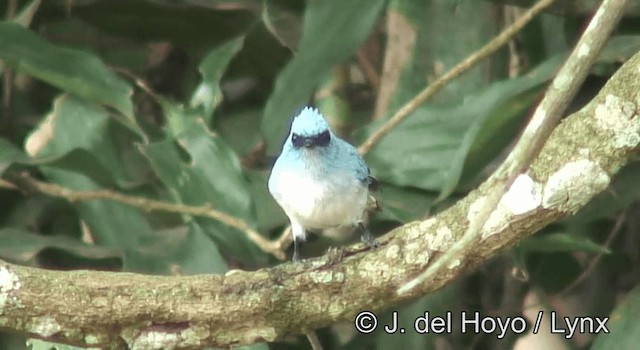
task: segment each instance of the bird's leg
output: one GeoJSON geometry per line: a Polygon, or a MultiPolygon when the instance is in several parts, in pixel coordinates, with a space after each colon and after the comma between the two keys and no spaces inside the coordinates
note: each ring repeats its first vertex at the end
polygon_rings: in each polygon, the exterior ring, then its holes
{"type": "Polygon", "coordinates": [[[375,248],[379,246],[379,244],[377,241],[370,232],[364,225],[361,221],[359,224],[358,222],[358,227],[361,231],[361,240],[370,248],[375,248]]]}
{"type": "Polygon", "coordinates": [[[306,232],[305,228],[296,221],[292,220],[291,223],[291,227],[293,238],[294,251],[293,252],[292,261],[297,262],[295,261],[300,261],[299,249],[301,244],[306,238],[306,232]]]}
{"type": "Polygon", "coordinates": [[[298,238],[294,235],[293,239],[294,247],[292,258],[293,263],[294,262],[297,262],[301,260],[300,258],[299,251],[299,238],[298,238]]]}

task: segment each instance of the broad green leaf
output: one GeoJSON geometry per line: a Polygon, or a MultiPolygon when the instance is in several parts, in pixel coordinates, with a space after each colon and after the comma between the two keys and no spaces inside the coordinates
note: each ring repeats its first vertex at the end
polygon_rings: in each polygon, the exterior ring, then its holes
{"type": "Polygon", "coordinates": [[[190,274],[223,273],[229,270],[216,245],[203,231],[196,222],[191,222],[188,227],[181,227],[168,230],[158,231],[152,236],[142,238],[138,246],[127,249],[124,258],[124,270],[152,274],[190,274]]]}
{"type": "Polygon", "coordinates": [[[612,36],[607,42],[605,46],[600,53],[598,59],[599,62],[611,63],[624,62],[640,50],[640,35],[618,35],[616,36],[612,36]]]}
{"type": "MultiPolygon", "coordinates": [[[[158,48],[161,44],[135,45],[123,44],[118,44],[119,38],[107,35],[102,31],[77,17],[71,16],[51,23],[47,23],[46,27],[42,30],[41,35],[48,37],[56,38],[58,45],[73,45],[75,49],[92,52],[98,48],[101,60],[109,67],[117,67],[118,71],[124,71],[141,77],[151,67],[155,67],[157,61],[150,62],[150,60],[161,60],[158,56],[163,57],[157,54],[158,48]],[[104,49],[102,45],[96,44],[105,41],[113,42],[113,44],[106,44],[108,49],[104,49]]],[[[43,11],[47,10],[48,1],[43,4],[43,11]]],[[[151,73],[152,79],[158,74],[151,73]]]]}
{"type": "MultiPolygon", "coordinates": [[[[127,248],[137,246],[140,241],[141,237],[152,236],[154,232],[145,214],[142,209],[108,200],[87,200],[73,203],[80,218],[86,225],[97,244],[109,247],[127,248]]],[[[84,175],[67,170],[54,168],[42,165],[41,169],[49,181],[70,189],[78,191],[91,191],[104,189],[101,185],[84,175]]]]}
{"type": "Polygon", "coordinates": [[[222,99],[222,94],[220,90],[220,80],[229,63],[242,47],[244,42],[244,35],[211,50],[204,58],[200,64],[199,69],[202,76],[202,81],[198,86],[192,96],[190,103],[191,107],[202,108],[207,122],[210,122],[214,111],[222,99]]]}
{"type": "Polygon", "coordinates": [[[284,0],[272,0],[263,2],[262,19],[266,27],[281,44],[292,50],[297,50],[297,46],[300,41],[300,37],[302,25],[302,19],[300,13],[301,9],[296,7],[304,4],[301,2],[293,2],[284,0]]]}
{"type": "Polygon", "coordinates": [[[95,55],[85,52],[68,48],[58,47],[46,41],[31,31],[17,24],[0,21],[0,59],[10,66],[25,74],[33,76],[59,88],[92,101],[108,105],[116,109],[126,116],[131,124],[135,125],[133,119],[132,90],[131,86],[106,67],[95,55]]]}
{"type": "Polygon", "coordinates": [[[46,268],[69,269],[85,268],[102,269],[119,269],[122,265],[122,250],[83,243],[65,236],[57,235],[39,235],[20,229],[5,227],[0,230],[0,258],[17,263],[41,266],[46,268]]]}
{"type": "MultiPolygon", "coordinates": [[[[618,304],[614,310],[609,316],[606,325],[609,332],[602,332],[596,335],[595,340],[591,346],[591,350],[629,349],[635,349],[640,342],[640,320],[637,318],[640,313],[640,286],[636,285],[626,296],[622,302],[618,304]]],[[[598,315],[602,319],[604,315],[598,315]]]]}
{"type": "MultiPolygon", "coordinates": [[[[475,116],[461,113],[451,113],[456,107],[448,107],[424,105],[418,109],[377,144],[370,152],[366,154],[365,159],[371,170],[372,175],[380,180],[400,187],[409,186],[435,191],[439,191],[444,185],[451,160],[460,146],[462,137],[475,116]]],[[[359,139],[363,140],[382,125],[382,121],[368,125],[363,131],[364,135],[359,139]]]]}
{"type": "MultiPolygon", "coordinates": [[[[410,186],[433,191],[442,191],[441,195],[448,195],[459,181],[463,167],[471,149],[474,158],[471,164],[475,173],[495,157],[497,147],[486,143],[491,142],[504,146],[512,139],[515,130],[511,128],[512,134],[496,136],[496,132],[522,118],[528,105],[522,101],[523,97],[530,103],[532,99],[531,93],[549,79],[560,61],[557,57],[523,77],[495,83],[477,94],[468,97],[460,104],[443,105],[427,104],[423,105],[384,138],[366,157],[373,175],[384,181],[400,186],[410,186]],[[488,130],[485,126],[493,128],[488,130]]],[[[365,134],[369,134],[378,128],[382,121],[368,126],[364,130],[365,134]]]]}
{"type": "Polygon", "coordinates": [[[381,182],[379,191],[370,193],[378,200],[381,211],[372,213],[373,219],[393,220],[402,223],[406,223],[410,221],[419,219],[428,213],[430,208],[437,196],[432,192],[421,191],[417,189],[404,188],[381,182]]]}
{"type": "Polygon", "coordinates": [[[537,253],[529,254],[528,265],[531,278],[533,284],[545,289],[549,293],[555,293],[559,292],[574,282],[582,272],[583,268],[572,252],[546,252],[542,253],[537,253]]]}
{"type": "MultiPolygon", "coordinates": [[[[100,178],[96,172],[126,180],[126,168],[120,158],[122,151],[115,146],[116,137],[111,132],[115,130],[124,131],[105,114],[102,108],[86,101],[72,96],[63,96],[56,100],[54,109],[26,141],[26,147],[30,154],[43,159],[58,157],[61,165],[54,162],[39,166],[46,180],[72,190],[81,191],[101,190],[105,187],[90,175],[100,178]],[[74,152],[83,156],[74,158],[74,152]]],[[[141,209],[107,200],[89,200],[73,203],[79,216],[97,243],[108,247],[135,247],[140,237],[152,234],[151,226],[141,209]]]]}
{"type": "MultiPolygon", "coordinates": [[[[151,163],[158,177],[170,191],[175,201],[179,203],[198,206],[209,205],[213,208],[253,224],[255,220],[252,204],[246,181],[240,167],[240,163],[235,154],[218,135],[211,133],[206,127],[202,119],[192,117],[176,108],[165,104],[165,108],[172,108],[168,111],[171,134],[175,134],[162,141],[141,146],[141,150],[151,163]],[[188,156],[188,161],[181,156],[181,151],[188,156]]],[[[247,240],[244,233],[212,219],[195,218],[204,231],[213,236],[220,245],[223,252],[232,254],[239,259],[253,259],[257,251],[255,245],[247,240]]]]}
{"type": "Polygon", "coordinates": [[[177,6],[173,3],[141,0],[129,0],[125,1],[98,1],[82,4],[78,4],[73,7],[74,15],[110,34],[141,42],[154,42],[165,41],[181,47],[194,47],[205,48],[218,45],[242,33],[256,23],[257,16],[251,9],[239,6],[216,8],[205,2],[197,3],[201,6],[177,6]]]}
{"type": "Polygon", "coordinates": [[[261,110],[255,109],[238,111],[222,115],[215,121],[216,130],[220,135],[233,149],[238,155],[247,155],[253,152],[256,145],[260,143],[262,139],[260,131],[260,126],[261,110]]]}
{"type": "Polygon", "coordinates": [[[63,95],[55,100],[53,111],[44,119],[36,130],[28,138],[25,145],[28,153],[34,157],[29,164],[45,164],[86,174],[103,185],[110,185],[117,184],[124,187],[131,187],[145,180],[145,176],[148,168],[139,153],[131,144],[136,138],[112,119],[102,107],[70,95],[63,95]],[[132,158],[136,161],[126,161],[132,158]]]}
{"type": "Polygon", "coordinates": [[[28,156],[4,138],[0,138],[0,176],[3,175],[7,168],[12,164],[17,162],[19,163],[28,162],[29,160],[28,156]]]}
{"type": "Polygon", "coordinates": [[[71,204],[60,198],[46,195],[33,193],[26,198],[17,191],[0,198],[0,207],[5,207],[0,213],[1,216],[0,221],[4,227],[8,227],[30,231],[38,232],[40,234],[50,236],[55,235],[59,235],[78,240],[82,237],[82,228],[75,211],[71,204]]]}
{"type": "Polygon", "coordinates": [[[287,217],[268,191],[268,187],[267,185],[270,172],[264,171],[247,171],[247,174],[252,197],[255,204],[258,227],[265,230],[271,230],[277,227],[281,227],[290,224],[287,217]]]}
{"type": "Polygon", "coordinates": [[[527,57],[525,61],[516,62],[523,68],[536,66],[542,63],[550,57],[567,52],[571,49],[573,38],[575,34],[570,32],[567,27],[567,18],[543,12],[537,16],[519,32],[518,37],[521,46],[518,50],[523,57],[527,57]]]}
{"type": "Polygon", "coordinates": [[[556,252],[579,251],[598,253],[610,253],[609,249],[592,241],[586,237],[564,233],[551,233],[549,234],[539,235],[533,236],[525,240],[518,244],[518,248],[531,252],[556,252]]]}
{"type": "Polygon", "coordinates": [[[275,88],[266,105],[263,120],[261,126],[267,141],[268,153],[274,154],[278,152],[281,145],[281,141],[287,129],[287,122],[296,110],[306,104],[315,89],[325,79],[332,68],[350,56],[365,39],[374,25],[385,2],[381,0],[354,0],[350,1],[334,0],[308,2],[304,18],[303,31],[297,54],[279,75],[275,83],[275,88]]]}

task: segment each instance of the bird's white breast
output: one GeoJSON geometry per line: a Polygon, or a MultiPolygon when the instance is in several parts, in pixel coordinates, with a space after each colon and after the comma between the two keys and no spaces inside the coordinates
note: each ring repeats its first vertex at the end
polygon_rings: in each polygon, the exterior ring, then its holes
{"type": "Polygon", "coordinates": [[[304,176],[298,171],[293,170],[289,171],[282,171],[270,186],[273,194],[278,203],[282,206],[287,215],[301,223],[306,229],[322,229],[345,225],[352,225],[361,220],[365,208],[368,195],[368,188],[352,175],[345,173],[332,173],[325,178],[320,178],[309,176],[304,176]]]}

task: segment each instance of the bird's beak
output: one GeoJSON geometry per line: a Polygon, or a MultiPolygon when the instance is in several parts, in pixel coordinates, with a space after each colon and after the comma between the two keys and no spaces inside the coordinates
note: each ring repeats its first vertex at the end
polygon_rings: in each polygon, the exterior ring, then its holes
{"type": "Polygon", "coordinates": [[[303,147],[306,148],[310,148],[314,147],[314,144],[312,139],[311,138],[307,138],[304,140],[303,147]]]}

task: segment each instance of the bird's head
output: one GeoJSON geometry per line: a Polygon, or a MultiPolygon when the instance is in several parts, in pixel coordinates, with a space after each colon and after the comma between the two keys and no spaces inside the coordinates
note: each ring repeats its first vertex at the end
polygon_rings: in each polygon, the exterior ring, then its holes
{"type": "Polygon", "coordinates": [[[308,107],[306,107],[294,118],[291,126],[290,141],[294,149],[324,147],[328,146],[333,136],[326,121],[317,109],[308,107]]]}

